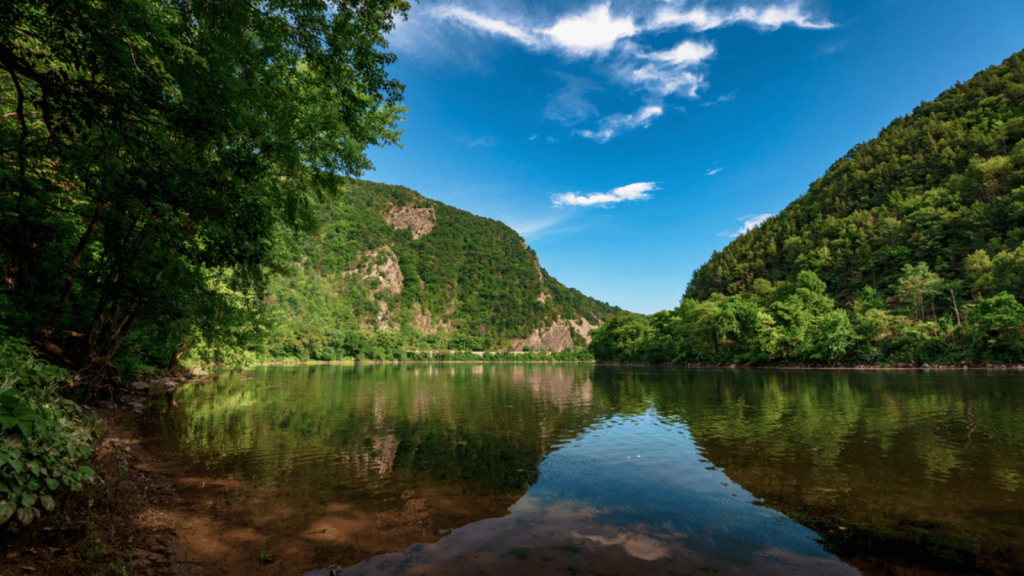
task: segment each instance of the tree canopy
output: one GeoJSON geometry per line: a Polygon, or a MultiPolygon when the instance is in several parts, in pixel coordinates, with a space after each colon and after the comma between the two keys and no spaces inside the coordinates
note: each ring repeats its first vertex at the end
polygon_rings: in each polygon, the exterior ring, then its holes
{"type": "Polygon", "coordinates": [[[253,318],[269,272],[275,265],[274,239],[282,229],[312,230],[316,225],[311,202],[334,196],[347,177],[371,167],[365,147],[399,142],[403,86],[385,71],[394,60],[384,36],[409,7],[404,0],[321,1],[293,0],[208,2],[151,0],[48,0],[13,3],[0,14],[0,108],[0,260],[5,284],[0,301],[3,323],[12,334],[29,336],[44,355],[69,367],[109,373],[110,362],[128,339],[137,348],[171,359],[182,352],[183,335],[201,332],[212,338],[240,338],[245,330],[231,330],[232,319],[253,318]]]}

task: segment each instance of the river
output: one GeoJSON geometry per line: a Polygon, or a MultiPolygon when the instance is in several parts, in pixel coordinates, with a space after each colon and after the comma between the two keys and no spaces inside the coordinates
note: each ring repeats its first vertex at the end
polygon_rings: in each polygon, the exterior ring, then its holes
{"type": "Polygon", "coordinates": [[[254,562],[303,554],[321,574],[639,574],[735,573],[754,574],[883,574],[897,567],[907,573],[1011,573],[1024,567],[1024,380],[1011,372],[909,371],[690,370],[579,364],[405,364],[389,365],[262,367],[179,389],[171,402],[153,404],[143,417],[153,445],[188,468],[226,523],[199,535],[228,550],[242,550],[254,562]]]}

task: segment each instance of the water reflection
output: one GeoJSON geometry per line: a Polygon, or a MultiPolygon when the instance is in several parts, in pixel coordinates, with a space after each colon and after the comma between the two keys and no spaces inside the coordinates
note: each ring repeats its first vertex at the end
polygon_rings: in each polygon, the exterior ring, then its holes
{"type": "Polygon", "coordinates": [[[254,517],[289,510],[294,519],[265,524],[266,539],[297,526],[334,545],[369,541],[343,559],[333,552],[320,566],[414,547],[352,566],[353,573],[393,573],[395,566],[419,566],[424,573],[448,573],[490,563],[521,571],[524,566],[602,567],[603,573],[736,568],[761,573],[844,573],[850,570],[814,542],[820,536],[845,558],[864,555],[849,543],[867,541],[884,556],[908,550],[940,567],[999,572],[1024,565],[1024,499],[1024,392],[1016,375],[939,372],[862,372],[708,371],[583,366],[579,365],[443,365],[272,367],[177,392],[178,408],[152,415],[151,424],[165,446],[205,474],[242,481],[274,495],[253,508],[254,517]],[[782,515],[781,511],[818,530],[818,536],[782,515]]]}
{"type": "MultiPolygon", "coordinates": [[[[606,417],[544,458],[537,483],[502,518],[483,520],[460,528],[433,545],[417,544],[401,552],[374,557],[338,573],[348,575],[421,574],[518,574],[529,572],[556,574],[596,572],[602,574],[733,572],[756,574],[859,574],[815,543],[815,534],[773,510],[752,505],[754,498],[719,470],[708,470],[684,424],[664,421],[652,407],[638,415],[606,417]]],[[[309,573],[328,576],[329,569],[309,573]]]]}

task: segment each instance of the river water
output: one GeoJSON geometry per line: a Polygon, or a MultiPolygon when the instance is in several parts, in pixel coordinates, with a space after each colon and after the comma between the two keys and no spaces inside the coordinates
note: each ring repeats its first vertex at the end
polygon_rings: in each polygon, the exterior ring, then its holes
{"type": "Polygon", "coordinates": [[[160,447],[205,480],[221,486],[217,506],[247,528],[232,545],[287,555],[288,546],[314,556],[319,574],[703,574],[841,574],[884,573],[890,569],[1003,574],[1024,568],[1024,378],[1014,372],[690,370],[574,364],[409,364],[401,365],[265,367],[177,390],[173,401],[149,410],[144,420],[160,447]]]}

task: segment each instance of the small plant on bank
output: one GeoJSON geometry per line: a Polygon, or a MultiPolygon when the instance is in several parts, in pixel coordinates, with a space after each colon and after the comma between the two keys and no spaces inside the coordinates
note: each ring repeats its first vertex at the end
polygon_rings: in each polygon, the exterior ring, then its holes
{"type": "Polygon", "coordinates": [[[44,510],[53,510],[56,505],[55,497],[63,490],[79,490],[84,482],[92,480],[96,475],[91,468],[79,464],[91,456],[94,424],[79,417],[80,408],[73,402],[59,397],[54,389],[59,381],[70,381],[70,373],[36,358],[22,341],[0,340],[0,527],[15,517],[26,526],[44,510]]]}
{"type": "Polygon", "coordinates": [[[261,550],[259,556],[259,562],[264,565],[269,564],[273,562],[273,560],[269,553],[265,550],[261,550]]]}

